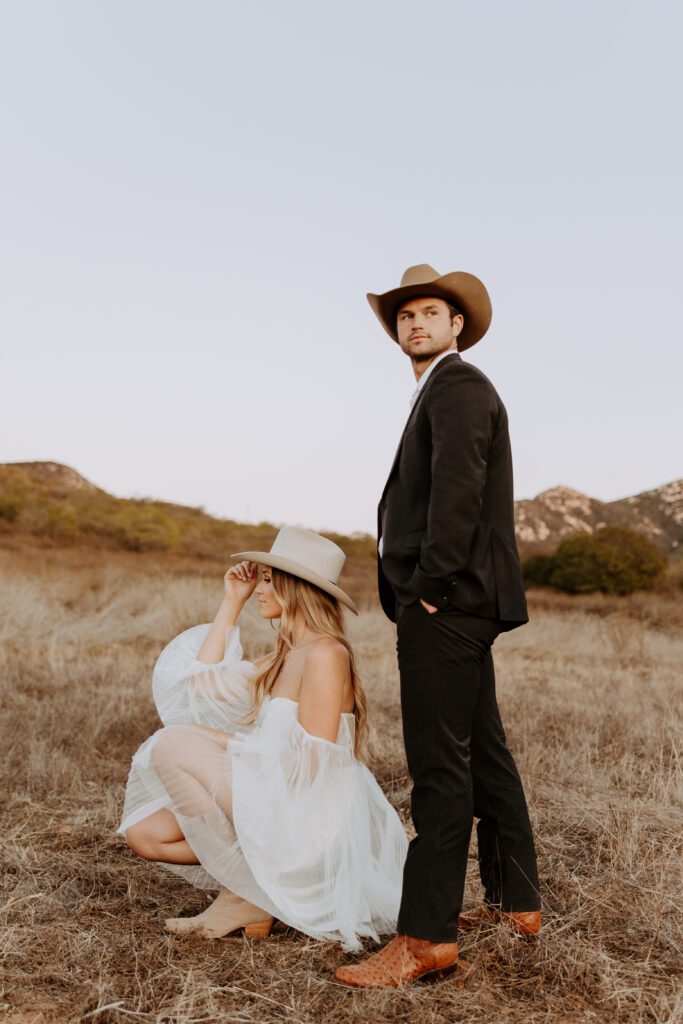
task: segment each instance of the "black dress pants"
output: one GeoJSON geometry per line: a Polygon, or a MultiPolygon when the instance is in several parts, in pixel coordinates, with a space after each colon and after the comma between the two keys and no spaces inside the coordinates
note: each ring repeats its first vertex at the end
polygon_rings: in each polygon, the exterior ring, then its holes
{"type": "Polygon", "coordinates": [[[437,942],[454,942],[457,937],[457,919],[462,907],[468,852],[473,817],[477,816],[478,857],[485,902],[507,911],[540,910],[535,848],[522,783],[507,744],[496,701],[492,645],[500,629],[499,621],[452,610],[428,612],[419,600],[409,606],[397,606],[397,643],[404,739],[409,772],[412,778],[411,811],[416,834],[410,843],[404,870],[402,895],[397,932],[437,942]]]}

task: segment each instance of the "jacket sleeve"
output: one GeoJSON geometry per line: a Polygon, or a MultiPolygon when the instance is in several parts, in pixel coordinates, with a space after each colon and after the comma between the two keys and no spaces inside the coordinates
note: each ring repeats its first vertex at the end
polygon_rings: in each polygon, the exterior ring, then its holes
{"type": "Polygon", "coordinates": [[[474,533],[478,523],[485,484],[490,447],[498,414],[497,396],[489,381],[464,364],[459,364],[453,373],[450,369],[436,376],[424,398],[431,429],[431,484],[426,531],[421,542],[419,559],[408,585],[417,596],[440,609],[447,608],[457,588],[457,574],[466,564],[474,533]]]}

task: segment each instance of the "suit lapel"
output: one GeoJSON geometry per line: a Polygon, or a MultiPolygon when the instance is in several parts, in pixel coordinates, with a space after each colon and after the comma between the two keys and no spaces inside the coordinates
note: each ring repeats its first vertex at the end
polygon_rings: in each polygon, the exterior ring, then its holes
{"type": "Polygon", "coordinates": [[[461,359],[460,354],[453,356],[449,356],[441,360],[439,364],[433,369],[428,380],[420,390],[411,410],[402,432],[399,442],[380,500],[380,504],[383,499],[390,481],[399,459],[406,431],[414,418],[417,409],[426,391],[435,375],[439,372],[440,367],[447,363],[449,359],[456,358],[461,359]]]}

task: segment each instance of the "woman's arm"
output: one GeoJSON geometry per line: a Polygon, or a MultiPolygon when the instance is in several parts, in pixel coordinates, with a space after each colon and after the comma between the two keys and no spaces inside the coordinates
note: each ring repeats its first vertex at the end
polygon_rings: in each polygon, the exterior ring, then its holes
{"type": "Polygon", "coordinates": [[[243,561],[229,568],[224,575],[225,595],[214,620],[197,655],[197,660],[210,664],[220,663],[225,654],[228,631],[235,625],[243,607],[257,585],[258,579],[258,563],[243,561]]]}
{"type": "Polygon", "coordinates": [[[337,738],[341,716],[345,685],[350,670],[348,653],[344,645],[336,641],[328,641],[315,645],[306,657],[299,696],[298,717],[299,722],[308,733],[335,743],[337,738]]]}

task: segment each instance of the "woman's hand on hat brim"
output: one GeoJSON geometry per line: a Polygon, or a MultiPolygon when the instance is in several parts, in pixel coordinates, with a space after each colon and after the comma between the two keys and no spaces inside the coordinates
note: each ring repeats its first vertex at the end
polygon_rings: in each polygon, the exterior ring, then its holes
{"type": "Polygon", "coordinates": [[[258,563],[251,561],[245,560],[230,566],[224,575],[224,584],[226,597],[231,600],[246,601],[254,591],[258,583],[258,563]]]}

